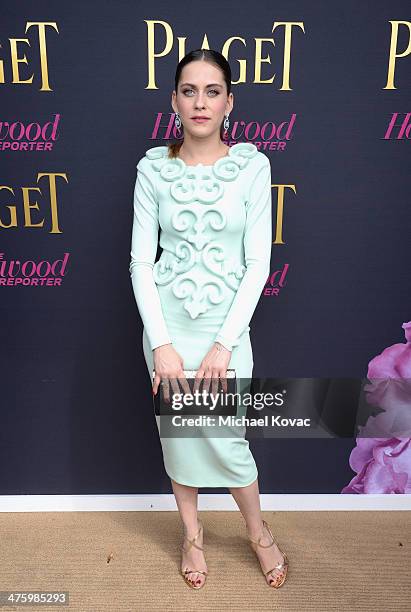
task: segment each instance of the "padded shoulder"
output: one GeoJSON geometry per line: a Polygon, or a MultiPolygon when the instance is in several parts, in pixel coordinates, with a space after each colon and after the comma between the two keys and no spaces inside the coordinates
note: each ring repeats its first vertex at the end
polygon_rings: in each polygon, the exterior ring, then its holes
{"type": "Polygon", "coordinates": [[[138,169],[144,169],[150,167],[152,161],[158,159],[166,157],[168,154],[168,146],[157,146],[148,149],[143,157],[138,161],[137,166],[138,169]]]}

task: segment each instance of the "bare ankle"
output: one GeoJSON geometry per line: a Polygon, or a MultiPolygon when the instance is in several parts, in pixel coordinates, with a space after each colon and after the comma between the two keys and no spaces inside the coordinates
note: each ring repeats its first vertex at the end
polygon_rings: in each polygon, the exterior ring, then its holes
{"type": "Polygon", "coordinates": [[[191,539],[192,538],[196,535],[198,534],[200,527],[200,522],[197,517],[193,520],[187,521],[183,521],[183,531],[185,536],[191,539]]]}
{"type": "Polygon", "coordinates": [[[257,539],[265,533],[263,523],[261,518],[260,521],[255,521],[252,523],[247,524],[246,528],[248,536],[254,539],[257,539]]]}

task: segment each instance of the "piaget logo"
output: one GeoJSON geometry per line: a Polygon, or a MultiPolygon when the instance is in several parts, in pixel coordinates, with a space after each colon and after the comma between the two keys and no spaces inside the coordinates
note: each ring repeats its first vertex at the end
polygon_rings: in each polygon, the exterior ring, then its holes
{"type": "Polygon", "coordinates": [[[44,259],[39,261],[29,260],[21,261],[17,259],[7,260],[5,253],[0,253],[0,287],[9,286],[33,286],[37,287],[48,286],[61,286],[63,277],[65,276],[69,253],[65,252],[62,259],[58,259],[51,261],[44,259]]]}
{"type": "MultiPolygon", "coordinates": [[[[397,65],[397,61],[403,62],[406,57],[411,55],[411,21],[394,20],[390,20],[391,28],[390,45],[388,61],[387,81],[384,89],[397,89],[394,83],[395,79],[395,72],[397,65]],[[408,37],[407,45],[404,50],[399,50],[399,36],[400,30],[402,34],[401,38],[408,37]]],[[[411,57],[404,61],[410,61],[411,57]]],[[[407,80],[407,86],[408,84],[408,78],[407,80]]]]}
{"type": "MultiPolygon", "coordinates": [[[[231,45],[235,50],[239,48],[238,41],[242,41],[240,46],[248,46],[242,35],[238,36],[233,35],[223,41],[221,52],[229,61],[237,64],[238,78],[232,85],[236,85],[247,82],[247,76],[253,75],[253,84],[280,84],[279,90],[289,91],[293,89],[290,85],[291,61],[294,37],[298,37],[298,43],[305,32],[303,21],[274,21],[267,23],[269,32],[276,35],[276,40],[272,37],[253,37],[250,41],[254,54],[251,60],[230,57],[231,45]],[[280,68],[268,74],[268,68],[264,65],[274,63],[274,59],[269,54],[276,54],[280,68]],[[250,67],[247,62],[252,63],[250,67]]],[[[175,62],[175,53],[178,52],[178,62],[187,54],[186,45],[187,36],[175,36],[172,25],[164,20],[145,20],[147,27],[147,46],[148,80],[145,90],[153,90],[158,89],[156,81],[156,66],[170,54],[175,62]]],[[[210,48],[206,34],[201,45],[195,45],[201,48],[210,48]]]]}
{"type": "Polygon", "coordinates": [[[49,84],[48,60],[46,38],[46,33],[50,31],[46,28],[53,28],[58,34],[58,30],[56,22],[37,22],[26,22],[25,32],[30,32],[34,39],[9,37],[9,45],[4,45],[4,48],[10,48],[9,55],[0,60],[0,84],[10,83],[13,85],[34,85],[36,75],[32,73],[29,76],[29,62],[23,50],[28,50],[33,51],[37,50],[39,61],[41,77],[41,86],[40,91],[52,91],[49,84]]]}
{"type": "Polygon", "coordinates": [[[31,201],[31,197],[35,199],[31,192],[36,192],[42,196],[42,192],[39,186],[21,186],[18,200],[18,204],[15,203],[15,191],[12,186],[0,184],[0,237],[3,230],[8,230],[19,227],[28,228],[35,228],[43,230],[50,226],[49,233],[54,234],[63,233],[59,226],[58,208],[57,185],[56,177],[61,177],[68,183],[67,175],[65,173],[39,172],[37,175],[37,182],[44,178],[42,182],[42,188],[47,189],[48,193],[44,196],[40,206],[37,201],[31,201]]]}

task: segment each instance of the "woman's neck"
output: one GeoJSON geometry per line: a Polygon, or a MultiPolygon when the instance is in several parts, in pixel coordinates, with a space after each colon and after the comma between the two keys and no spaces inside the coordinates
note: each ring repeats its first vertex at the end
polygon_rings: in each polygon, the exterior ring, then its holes
{"type": "Polygon", "coordinates": [[[220,158],[228,154],[229,146],[225,145],[221,140],[220,145],[214,148],[214,145],[194,142],[188,143],[185,140],[181,146],[178,153],[179,157],[186,163],[192,165],[197,163],[212,164],[220,158]]]}

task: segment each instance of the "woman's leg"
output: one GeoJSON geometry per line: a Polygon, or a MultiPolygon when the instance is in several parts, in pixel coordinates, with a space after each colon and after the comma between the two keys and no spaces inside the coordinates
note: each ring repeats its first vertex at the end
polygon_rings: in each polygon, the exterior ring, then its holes
{"type": "MultiPolygon", "coordinates": [[[[197,513],[198,493],[198,488],[183,485],[171,479],[172,486],[178,508],[183,523],[184,535],[191,540],[197,533],[199,529],[197,513]]],[[[203,551],[200,550],[193,546],[190,546],[188,542],[184,539],[184,547],[188,552],[182,551],[182,569],[189,568],[194,568],[204,571],[208,571],[203,551]]],[[[187,577],[196,586],[200,586],[204,581],[206,577],[198,572],[190,572],[187,577]]],[[[194,543],[203,548],[203,542],[202,531],[194,543]]]]}
{"type": "MultiPolygon", "coordinates": [[[[267,531],[263,526],[261,513],[258,482],[257,478],[252,484],[245,487],[237,487],[229,489],[235,500],[245,520],[248,534],[253,540],[257,540],[262,536],[260,543],[266,545],[272,542],[272,539],[267,531]]],[[[283,561],[283,556],[275,543],[266,549],[259,546],[254,547],[262,568],[268,570],[283,561]]],[[[268,583],[275,581],[278,577],[282,575],[281,570],[274,569],[266,578],[268,583]]]]}

